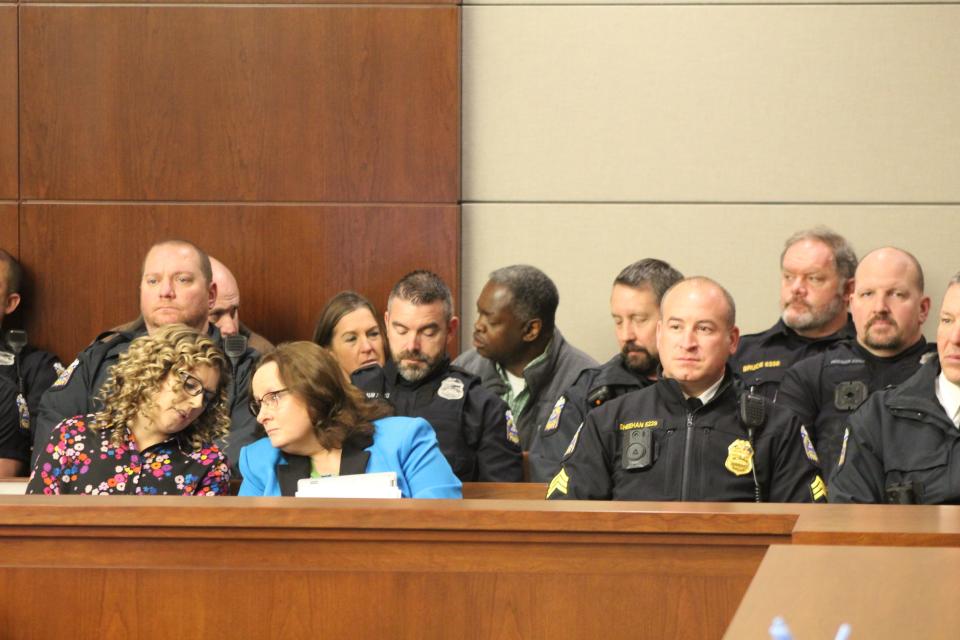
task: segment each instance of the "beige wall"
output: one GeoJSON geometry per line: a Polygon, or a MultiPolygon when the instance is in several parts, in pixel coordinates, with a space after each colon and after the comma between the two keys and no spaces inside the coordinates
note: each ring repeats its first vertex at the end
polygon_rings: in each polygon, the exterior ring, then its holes
{"type": "Polygon", "coordinates": [[[666,259],[686,273],[711,275],[729,287],[737,300],[741,328],[747,333],[764,329],[776,319],[777,260],[784,238],[796,229],[825,223],[850,238],[859,253],[891,243],[912,250],[925,266],[936,307],[947,279],[960,267],[950,245],[960,230],[960,62],[960,5],[720,5],[643,4],[545,6],[513,4],[463,7],[463,307],[466,324],[462,342],[468,346],[475,299],[491,269],[518,261],[538,265],[556,280],[561,292],[560,327],[573,342],[601,360],[615,349],[607,305],[611,279],[629,262],[649,255],[666,259]]]}

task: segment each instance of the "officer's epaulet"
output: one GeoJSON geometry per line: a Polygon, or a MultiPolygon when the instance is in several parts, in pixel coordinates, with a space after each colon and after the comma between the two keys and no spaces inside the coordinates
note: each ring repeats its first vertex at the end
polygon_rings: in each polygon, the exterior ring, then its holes
{"type": "Polygon", "coordinates": [[[351,380],[352,384],[365,393],[368,398],[385,397],[387,388],[385,372],[379,365],[374,364],[355,371],[351,374],[351,380]]]}
{"type": "Polygon", "coordinates": [[[455,373],[459,376],[463,377],[467,381],[471,381],[475,380],[479,383],[482,380],[480,376],[469,371],[459,366],[451,364],[448,367],[448,372],[455,373]]]}

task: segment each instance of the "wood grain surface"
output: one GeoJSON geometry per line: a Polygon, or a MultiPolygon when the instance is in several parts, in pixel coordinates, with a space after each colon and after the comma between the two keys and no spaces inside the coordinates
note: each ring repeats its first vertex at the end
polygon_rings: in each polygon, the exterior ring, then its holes
{"type": "Polygon", "coordinates": [[[165,238],[189,239],[229,266],[237,278],[241,289],[241,320],[272,341],[311,338],[316,321],[329,296],[350,287],[369,297],[382,313],[389,290],[402,275],[417,268],[431,269],[444,278],[457,296],[459,285],[459,208],[455,206],[392,206],[129,205],[24,204],[21,227],[21,256],[43,286],[37,288],[28,324],[32,342],[57,353],[67,363],[99,333],[136,317],[139,312],[138,290],[142,261],[149,246],[165,238]]]}
{"type": "Polygon", "coordinates": [[[313,6],[309,7],[71,6],[24,5],[20,8],[21,124],[22,198],[54,200],[257,201],[307,202],[454,203],[459,199],[459,10],[455,7],[313,6]]]}
{"type": "MultiPolygon", "coordinates": [[[[18,126],[17,9],[16,5],[0,4],[0,200],[17,200],[19,191],[18,179],[18,126]]],[[[6,242],[6,236],[2,236],[2,241],[6,242]]]]}
{"type": "Polygon", "coordinates": [[[960,626],[960,611],[953,602],[955,578],[960,572],[960,549],[823,546],[777,546],[770,547],[725,637],[731,640],[749,639],[766,640],[770,637],[767,631],[774,616],[783,616],[795,638],[833,638],[841,623],[852,624],[852,638],[953,638],[960,626]]]}

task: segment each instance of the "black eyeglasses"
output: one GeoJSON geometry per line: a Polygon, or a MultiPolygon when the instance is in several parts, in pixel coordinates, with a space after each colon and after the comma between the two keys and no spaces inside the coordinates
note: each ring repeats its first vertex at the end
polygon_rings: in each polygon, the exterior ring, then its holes
{"type": "Polygon", "coordinates": [[[276,390],[266,393],[259,399],[254,398],[250,401],[249,406],[250,410],[254,416],[260,415],[259,414],[262,404],[272,409],[276,409],[279,403],[280,396],[289,390],[286,388],[276,390]]]}
{"type": "Polygon", "coordinates": [[[204,409],[214,405],[219,396],[219,391],[211,391],[206,389],[198,378],[184,371],[178,372],[182,385],[183,390],[188,394],[192,396],[199,396],[202,394],[204,409]]]}

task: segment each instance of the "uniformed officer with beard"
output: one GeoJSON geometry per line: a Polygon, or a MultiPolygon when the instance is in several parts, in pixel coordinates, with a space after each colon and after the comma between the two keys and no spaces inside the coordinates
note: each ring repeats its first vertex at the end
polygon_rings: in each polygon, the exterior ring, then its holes
{"type": "Polygon", "coordinates": [[[674,285],[663,297],[657,332],[657,342],[663,376],[653,385],[618,398],[591,412],[571,443],[560,470],[548,486],[548,499],[581,499],[794,502],[826,501],[826,491],[795,415],[759,395],[746,394],[727,363],[739,340],[734,303],[728,292],[709,278],[693,277],[674,285]]]}
{"type": "Polygon", "coordinates": [[[780,384],[790,367],[795,363],[824,351],[839,341],[853,339],[856,334],[848,309],[848,302],[853,289],[857,258],[852,248],[844,238],[824,227],[794,233],[786,242],[780,261],[781,278],[780,293],[781,317],[773,327],[761,333],[743,336],[732,364],[735,373],[740,376],[746,386],[774,401],[780,384]]]}
{"type": "Polygon", "coordinates": [[[603,365],[583,371],[575,382],[557,401],[546,424],[539,431],[530,449],[531,481],[548,482],[559,470],[563,455],[574,435],[590,411],[615,398],[650,385],[656,380],[659,361],[656,343],[656,327],[660,317],[660,300],[665,291],[682,278],[682,274],[665,262],[654,258],[645,258],[624,268],[614,281],[610,302],[610,308],[620,352],[603,365]]]}
{"type": "Polygon", "coordinates": [[[460,481],[520,482],[523,478],[522,456],[517,429],[504,402],[482,386],[480,378],[452,365],[447,354],[448,345],[453,339],[460,320],[453,313],[453,297],[446,284],[435,273],[422,270],[407,274],[395,285],[388,298],[385,321],[391,358],[383,368],[375,365],[358,370],[352,374],[353,383],[372,397],[380,397],[393,405],[396,415],[425,418],[434,427],[441,451],[460,481]]]}
{"type": "Polygon", "coordinates": [[[857,333],[856,340],[837,343],[824,352],[794,365],[785,376],[778,393],[777,401],[793,411],[800,418],[815,446],[824,475],[828,482],[837,465],[841,448],[844,426],[850,415],[875,391],[896,386],[912,376],[930,356],[934,346],[925,341],[921,330],[930,308],[930,299],[925,294],[922,268],[914,256],[901,249],[886,247],[871,252],[864,257],[857,268],[851,310],[857,333]]]}

